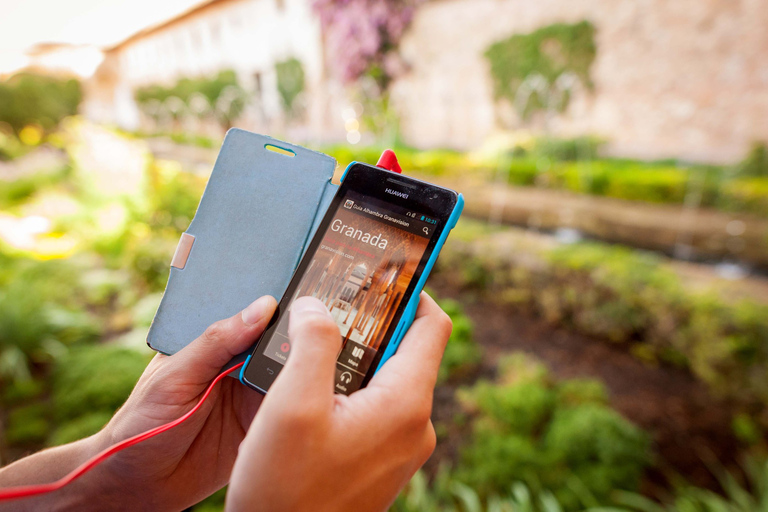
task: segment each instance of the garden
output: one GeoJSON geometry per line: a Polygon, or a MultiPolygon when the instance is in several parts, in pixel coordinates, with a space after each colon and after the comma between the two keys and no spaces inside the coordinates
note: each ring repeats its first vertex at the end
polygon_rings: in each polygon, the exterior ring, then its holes
{"type": "MultiPolygon", "coordinates": [[[[436,452],[393,505],[395,511],[739,510],[762,510],[766,497],[765,431],[768,426],[768,300],[762,292],[760,272],[741,281],[693,278],[673,257],[595,238],[568,240],[546,231],[490,218],[488,208],[469,211],[452,236],[428,286],[455,322],[441,369],[432,418],[439,438],[436,452]]],[[[153,353],[145,345],[146,333],[162,294],[176,242],[193,217],[207,177],[175,159],[154,155],[149,134],[128,134],[87,123],[65,103],[20,120],[5,112],[0,144],[0,421],[0,455],[3,465],[44,447],[70,442],[97,432],[126,398],[153,353]],[[120,160],[121,184],[95,178],[106,171],[93,146],[95,141],[130,156],[120,160]]],[[[745,222],[765,220],[766,148],[757,145],[737,167],[684,166],[674,162],[627,161],[602,157],[599,143],[591,139],[562,140],[519,137],[500,151],[466,153],[398,148],[401,165],[410,172],[442,183],[467,175],[498,188],[553,191],[578,197],[654,207],[685,204],[692,181],[702,187],[697,210],[744,215],[745,222]]],[[[50,95],[50,87],[70,91],[75,86],[66,82],[29,86],[34,76],[0,88],[0,94],[50,95]]],[[[374,162],[381,148],[322,147],[343,165],[354,160],[374,162]]],[[[215,156],[218,140],[179,133],[168,139],[179,152],[196,145],[215,156]]],[[[219,492],[195,510],[218,510],[224,498],[219,492]]],[[[218,94],[233,85],[221,74],[218,94]]]]}

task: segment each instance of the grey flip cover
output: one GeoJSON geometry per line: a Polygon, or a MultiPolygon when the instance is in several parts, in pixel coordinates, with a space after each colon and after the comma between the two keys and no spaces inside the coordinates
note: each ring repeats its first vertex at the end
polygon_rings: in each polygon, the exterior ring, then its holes
{"type": "MultiPolygon", "coordinates": [[[[337,164],[331,157],[264,136],[238,129],[230,129],[226,136],[194,218],[186,232],[196,238],[183,269],[173,267],[160,305],[148,333],[147,342],[151,348],[166,354],[174,354],[199,336],[212,323],[235,314],[263,295],[271,295],[279,301],[338,187],[330,182],[337,164]],[[264,148],[269,144],[292,150],[296,156],[286,156],[264,148]]],[[[245,359],[245,352],[230,364],[245,359]]]]}

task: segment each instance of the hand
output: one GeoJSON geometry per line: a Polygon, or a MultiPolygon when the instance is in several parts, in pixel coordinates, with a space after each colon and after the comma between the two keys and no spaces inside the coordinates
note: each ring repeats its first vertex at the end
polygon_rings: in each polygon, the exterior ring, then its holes
{"type": "Polygon", "coordinates": [[[428,295],[423,292],[416,318],[399,350],[371,380],[367,387],[348,396],[333,394],[335,367],[341,340],[338,328],[323,304],[314,298],[304,297],[295,301],[291,309],[289,333],[292,341],[292,351],[287,363],[272,386],[242,444],[231,478],[226,510],[313,511],[383,511],[392,503],[399,492],[433,452],[436,440],[431,420],[432,397],[441,358],[451,330],[451,320],[428,295]]]}
{"type": "MultiPolygon", "coordinates": [[[[201,409],[178,427],[117,454],[94,471],[101,484],[111,482],[116,488],[110,495],[110,505],[117,509],[181,510],[194,504],[226,485],[240,445],[262,400],[262,395],[247,388],[234,379],[226,377],[213,391],[201,409]]],[[[99,435],[104,446],[108,446],[182,416],[194,406],[210,383],[232,357],[244,351],[258,339],[274,313],[276,302],[274,298],[266,296],[257,300],[242,312],[212,325],[198,338],[173,356],[157,355],[150,363],[127,401],[99,435]]]]}

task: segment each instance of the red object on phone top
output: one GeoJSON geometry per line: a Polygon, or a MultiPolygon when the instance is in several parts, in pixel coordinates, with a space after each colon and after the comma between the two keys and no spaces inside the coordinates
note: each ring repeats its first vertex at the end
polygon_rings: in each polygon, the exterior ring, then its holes
{"type": "Polygon", "coordinates": [[[396,173],[401,174],[402,170],[399,164],[396,156],[393,150],[389,149],[385,149],[377,162],[376,166],[396,173]]]}

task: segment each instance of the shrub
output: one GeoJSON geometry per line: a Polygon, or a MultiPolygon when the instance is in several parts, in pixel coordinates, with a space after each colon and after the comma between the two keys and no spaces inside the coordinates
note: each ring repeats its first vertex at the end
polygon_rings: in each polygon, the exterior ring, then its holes
{"type": "Polygon", "coordinates": [[[31,175],[18,178],[12,181],[0,181],[0,208],[7,209],[17,205],[29,199],[35,194],[43,189],[51,187],[61,182],[69,176],[69,168],[64,168],[56,170],[39,172],[31,175]]]}
{"type": "MultiPolygon", "coordinates": [[[[417,472],[403,491],[395,501],[391,509],[394,512],[556,512],[562,512],[563,507],[552,493],[546,490],[536,490],[519,481],[511,484],[503,493],[491,495],[485,501],[476,490],[458,480],[448,471],[442,468],[430,485],[423,472],[417,472]]],[[[622,512],[617,508],[597,508],[592,500],[586,499],[584,512],[622,512]]]]}
{"type": "Polygon", "coordinates": [[[673,497],[660,504],[636,493],[620,492],[615,493],[616,502],[627,509],[642,512],[674,512],[678,511],[715,512],[761,512],[765,510],[765,505],[768,501],[768,463],[764,457],[747,457],[742,465],[746,479],[737,474],[727,471],[717,463],[710,465],[724,493],[719,494],[711,490],[681,484],[676,490],[673,497]]]}
{"type": "Polygon", "coordinates": [[[526,186],[531,186],[536,184],[536,179],[539,174],[539,170],[535,161],[529,160],[515,159],[510,162],[508,170],[507,181],[515,185],[526,186]]]}
{"type": "MultiPolygon", "coordinates": [[[[591,87],[590,69],[596,55],[596,46],[594,38],[595,27],[587,20],[576,24],[555,24],[543,27],[529,34],[516,34],[489,47],[484,54],[490,63],[495,96],[499,98],[505,98],[514,104],[516,92],[525,79],[534,74],[541,75],[551,86],[558,77],[567,72],[572,73],[580,79],[585,86],[591,87]]],[[[546,99],[534,96],[521,115],[525,116],[537,109],[543,108],[546,104],[546,99]]],[[[560,106],[564,109],[567,105],[567,97],[560,106]]]]}
{"type": "Polygon", "coordinates": [[[21,73],[14,76],[4,82],[0,82],[0,122],[6,122],[18,135],[26,126],[36,125],[47,131],[55,129],[63,118],[76,114],[82,96],[80,84],[76,79],[62,79],[26,73],[21,73]]]}
{"type": "Polygon", "coordinates": [[[482,349],[473,338],[473,326],[471,320],[465,315],[461,306],[458,302],[451,300],[440,300],[439,304],[451,318],[453,323],[453,330],[445,350],[439,371],[438,380],[442,382],[454,377],[463,376],[475,369],[479,364],[482,358],[482,349]]]}
{"type": "MultiPolygon", "coordinates": [[[[445,175],[453,173],[463,173],[483,166],[473,161],[468,155],[456,151],[444,150],[417,151],[411,148],[402,147],[395,148],[400,165],[406,173],[414,172],[436,176],[445,175]]],[[[356,147],[344,146],[329,146],[322,148],[322,151],[332,156],[343,168],[352,161],[375,164],[385,147],[371,146],[356,147]]]]}
{"type": "Polygon", "coordinates": [[[227,487],[224,487],[199,503],[193,506],[191,510],[195,512],[219,512],[224,510],[225,506],[225,500],[227,491],[227,487]]]}
{"type": "Polygon", "coordinates": [[[457,226],[457,237],[444,249],[438,268],[451,268],[451,273],[442,275],[456,284],[517,308],[526,307],[549,322],[613,342],[631,344],[633,353],[642,355],[644,360],[661,361],[687,367],[719,395],[730,397],[743,404],[765,407],[768,403],[768,307],[748,301],[728,301],[710,293],[688,290],[660,256],[619,246],[588,242],[553,248],[534,248],[516,242],[514,254],[508,252],[509,243],[502,237],[495,245],[493,235],[477,232],[472,241],[473,224],[464,222],[457,226]]]}
{"type": "Polygon", "coordinates": [[[5,442],[15,445],[27,445],[39,443],[45,440],[49,432],[50,424],[46,404],[38,403],[18,407],[10,411],[7,420],[7,426],[5,430],[5,442]]]}
{"type": "Polygon", "coordinates": [[[759,177],[768,178],[768,145],[763,142],[755,142],[743,161],[737,166],[737,171],[740,176],[751,177],[759,177]]]}
{"type": "Polygon", "coordinates": [[[200,116],[208,116],[212,115],[217,119],[224,129],[230,128],[233,121],[241,115],[244,109],[247,95],[238,82],[236,73],[231,70],[223,70],[214,76],[190,78],[186,77],[179,80],[171,87],[166,87],[159,85],[152,85],[136,89],[134,93],[136,101],[145,113],[157,121],[161,120],[163,112],[170,117],[177,118],[184,113],[200,116]],[[196,99],[201,99],[205,108],[198,107],[196,99]]]}
{"type": "Polygon", "coordinates": [[[729,209],[745,211],[763,216],[768,216],[768,177],[756,177],[752,178],[742,178],[733,180],[724,184],[722,190],[722,201],[724,206],[729,209]]]}
{"type": "Polygon", "coordinates": [[[42,262],[21,258],[6,257],[0,272],[0,377],[24,378],[28,376],[28,364],[35,361],[46,361],[61,350],[62,346],[91,341],[100,334],[100,326],[83,307],[84,294],[77,280],[75,267],[65,261],[52,261],[42,262]]]}
{"type": "Polygon", "coordinates": [[[303,91],[305,86],[305,78],[302,64],[297,58],[291,58],[274,64],[277,78],[277,88],[282,100],[286,112],[293,114],[295,107],[294,102],[303,91]]]}
{"type": "Polygon", "coordinates": [[[58,421],[71,420],[102,411],[110,415],[126,400],[151,357],[150,353],[142,353],[132,349],[108,345],[97,345],[73,349],[56,361],[53,373],[52,411],[58,421]]]}
{"type": "Polygon", "coordinates": [[[675,167],[665,168],[630,169],[612,174],[605,195],[621,199],[663,203],[681,203],[685,200],[686,189],[689,179],[688,173],[675,167]]]}
{"type": "Polygon", "coordinates": [[[460,399],[466,409],[474,413],[471,442],[462,449],[461,463],[457,470],[457,476],[484,495],[503,493],[516,481],[521,481],[536,489],[549,489],[566,510],[577,510],[582,500],[574,490],[572,482],[576,479],[598,503],[607,503],[612,489],[636,490],[643,471],[649,460],[649,444],[647,435],[604,404],[605,390],[598,381],[580,381],[576,384],[554,381],[540,365],[531,364],[519,355],[514,362],[501,365],[500,383],[482,382],[460,393],[460,399]],[[518,372],[514,369],[532,365],[535,369],[518,372]]]}
{"type": "Polygon", "coordinates": [[[48,446],[57,446],[73,442],[90,436],[97,433],[108,423],[112,416],[110,412],[98,411],[100,412],[89,413],[72,420],[65,422],[57,427],[52,433],[48,439],[48,446]]]}
{"type": "Polygon", "coordinates": [[[584,136],[567,139],[548,137],[538,139],[535,144],[534,153],[547,158],[558,161],[574,161],[593,160],[597,158],[600,149],[604,142],[602,139],[592,136],[584,136]]]}
{"type": "Polygon", "coordinates": [[[14,133],[9,130],[7,134],[4,130],[1,124],[0,126],[0,162],[9,161],[21,156],[29,151],[30,147],[23,144],[14,133]]]}

